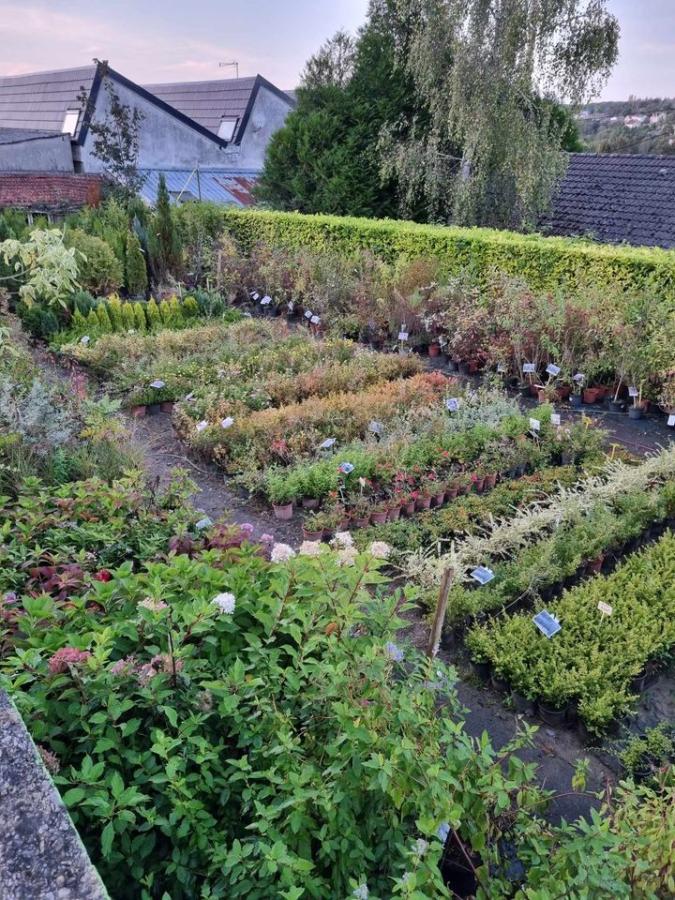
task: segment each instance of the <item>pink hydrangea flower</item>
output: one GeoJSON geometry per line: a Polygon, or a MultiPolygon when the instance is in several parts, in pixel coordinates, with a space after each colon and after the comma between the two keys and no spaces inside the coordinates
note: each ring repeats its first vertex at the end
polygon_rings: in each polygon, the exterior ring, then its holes
{"type": "Polygon", "coordinates": [[[68,672],[71,666],[78,665],[85,662],[92,656],[88,651],[81,651],[75,648],[69,647],[64,647],[55,652],[50,659],[48,663],[48,669],[51,674],[60,674],[68,672]]]}

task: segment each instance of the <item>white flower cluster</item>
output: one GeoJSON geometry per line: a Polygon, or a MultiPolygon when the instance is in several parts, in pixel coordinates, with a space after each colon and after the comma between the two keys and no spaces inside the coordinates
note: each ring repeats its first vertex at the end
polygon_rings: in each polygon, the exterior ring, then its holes
{"type": "Polygon", "coordinates": [[[143,607],[153,612],[158,612],[163,610],[167,608],[167,605],[164,601],[155,599],[147,596],[144,600],[140,601],[138,605],[143,607]]]}
{"type": "Polygon", "coordinates": [[[298,551],[299,556],[316,557],[320,556],[326,546],[319,541],[304,541],[301,545],[298,551]]]}
{"type": "Polygon", "coordinates": [[[275,563],[285,562],[296,556],[295,551],[288,545],[281,543],[275,543],[271,552],[271,561],[275,563]]]}
{"type": "Polygon", "coordinates": [[[216,607],[217,607],[220,613],[226,615],[231,615],[234,613],[236,605],[236,600],[234,594],[227,592],[219,594],[212,599],[211,604],[216,607]]]}
{"type": "Polygon", "coordinates": [[[340,549],[350,548],[354,546],[354,542],[350,532],[346,531],[344,532],[336,532],[330,543],[333,548],[340,549]]]}
{"type": "Polygon", "coordinates": [[[391,553],[391,549],[390,545],[382,541],[375,541],[370,544],[368,552],[373,558],[385,560],[388,559],[391,553]]]}

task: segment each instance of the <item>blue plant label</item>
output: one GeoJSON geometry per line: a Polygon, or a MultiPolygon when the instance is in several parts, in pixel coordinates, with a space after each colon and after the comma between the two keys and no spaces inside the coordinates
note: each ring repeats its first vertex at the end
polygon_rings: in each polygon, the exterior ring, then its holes
{"type": "Polygon", "coordinates": [[[478,566],[470,573],[470,577],[477,581],[482,587],[494,579],[495,576],[493,571],[489,568],[484,566],[478,566]]]}
{"type": "Polygon", "coordinates": [[[304,317],[309,320],[310,319],[311,319],[314,314],[313,313],[311,310],[306,310],[304,314],[304,317]]]}
{"type": "Polygon", "coordinates": [[[558,366],[551,363],[546,367],[546,371],[549,375],[554,377],[558,376],[561,372],[561,368],[558,366]]]}
{"type": "Polygon", "coordinates": [[[449,412],[457,412],[459,408],[459,398],[448,398],[446,401],[446,407],[449,412]]]}
{"type": "Polygon", "coordinates": [[[398,340],[403,342],[408,341],[409,335],[410,334],[406,331],[400,331],[398,335],[398,340]]]}
{"type": "Polygon", "coordinates": [[[378,435],[382,434],[384,430],[384,427],[381,422],[374,420],[369,423],[368,429],[372,433],[378,435]]]}
{"type": "Polygon", "coordinates": [[[523,363],[523,373],[528,374],[534,374],[536,371],[536,367],[534,363],[523,363]]]}
{"type": "Polygon", "coordinates": [[[561,625],[555,616],[547,611],[545,610],[534,616],[532,620],[541,633],[548,639],[552,637],[560,631],[561,631],[561,625]]]}
{"type": "Polygon", "coordinates": [[[332,448],[336,442],[336,438],[328,438],[320,444],[320,449],[326,450],[332,448]]]}
{"type": "Polygon", "coordinates": [[[320,317],[317,315],[313,315],[310,320],[312,324],[316,325],[320,324],[320,317]]]}
{"type": "Polygon", "coordinates": [[[555,426],[560,426],[561,424],[561,415],[557,413],[552,413],[550,419],[551,423],[555,426]]]}
{"type": "Polygon", "coordinates": [[[195,525],[196,530],[203,530],[209,527],[213,524],[212,520],[207,516],[198,521],[195,525]]]}
{"type": "Polygon", "coordinates": [[[272,298],[268,295],[265,295],[260,301],[261,305],[265,306],[270,304],[272,302],[272,298]]]}
{"type": "Polygon", "coordinates": [[[573,381],[578,384],[580,384],[584,382],[585,378],[586,377],[584,373],[576,373],[573,377],[573,381]]]}
{"type": "Polygon", "coordinates": [[[341,473],[347,475],[352,473],[354,469],[354,465],[348,462],[342,462],[338,468],[341,473]]]}
{"type": "Polygon", "coordinates": [[[165,383],[162,379],[158,379],[150,383],[150,387],[154,388],[155,389],[161,389],[165,387],[165,383]]]}
{"type": "Polygon", "coordinates": [[[534,432],[539,432],[541,428],[541,421],[535,418],[530,418],[529,421],[530,430],[534,432]]]}

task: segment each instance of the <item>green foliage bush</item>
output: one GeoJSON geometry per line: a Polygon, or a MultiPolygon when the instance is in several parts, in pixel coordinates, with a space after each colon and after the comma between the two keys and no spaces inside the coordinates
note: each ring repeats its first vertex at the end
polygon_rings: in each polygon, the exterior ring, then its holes
{"type": "Polygon", "coordinates": [[[134,231],[129,230],[126,237],[125,258],[125,287],[129,297],[144,297],[148,287],[147,269],[144,255],[142,251],[140,242],[134,231]]]}
{"type": "Polygon", "coordinates": [[[96,295],[106,294],[119,289],[123,282],[123,268],[109,244],[100,238],[86,233],[78,229],[74,229],[66,232],[66,245],[76,249],[86,258],[78,257],[78,280],[82,288],[96,295]]]}
{"type": "Polygon", "coordinates": [[[348,256],[366,248],[391,263],[400,258],[438,258],[444,274],[474,273],[480,281],[495,269],[524,279],[534,290],[557,291],[561,286],[573,292],[582,292],[589,287],[613,292],[618,303],[632,292],[650,290],[669,303],[675,302],[675,253],[657,248],[638,248],[603,245],[577,240],[479,228],[464,228],[423,225],[409,222],[232,209],[223,207],[220,214],[220,224],[230,232],[244,251],[250,253],[257,242],[263,241],[273,247],[335,251],[348,256]]]}

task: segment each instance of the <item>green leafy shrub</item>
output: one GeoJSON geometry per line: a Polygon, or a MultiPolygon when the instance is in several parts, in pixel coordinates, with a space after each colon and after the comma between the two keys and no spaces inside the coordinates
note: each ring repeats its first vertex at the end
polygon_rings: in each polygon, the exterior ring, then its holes
{"type": "Polygon", "coordinates": [[[78,229],[72,229],[67,232],[66,241],[69,247],[74,248],[82,254],[78,259],[78,280],[82,288],[95,295],[103,295],[119,289],[123,282],[123,270],[121,264],[110,246],[103,240],[78,229]]]}
{"type": "Polygon", "coordinates": [[[125,251],[125,288],[129,297],[145,297],[148,285],[146,262],[139,240],[135,232],[131,229],[127,231],[125,251]]]}

